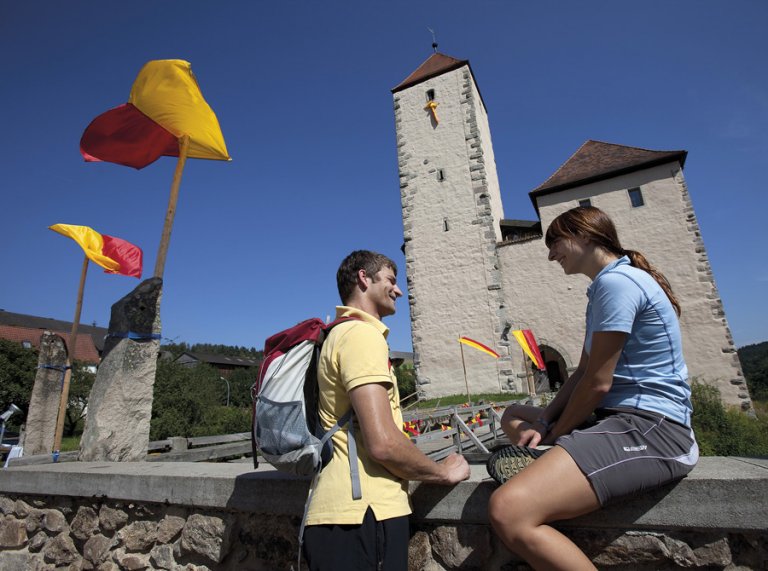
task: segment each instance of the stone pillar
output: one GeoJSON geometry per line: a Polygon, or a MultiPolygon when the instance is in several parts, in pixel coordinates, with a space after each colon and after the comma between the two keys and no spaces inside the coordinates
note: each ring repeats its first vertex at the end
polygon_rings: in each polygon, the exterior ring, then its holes
{"type": "Polygon", "coordinates": [[[160,340],[160,305],[162,286],[162,278],[149,278],[112,306],[109,330],[102,359],[89,400],[88,410],[79,459],[83,461],[141,461],[145,459],[148,448],[153,391],[160,340]]]}
{"type": "Polygon", "coordinates": [[[67,359],[67,350],[63,339],[58,335],[46,330],[41,337],[39,354],[38,367],[30,400],[29,409],[26,421],[26,431],[24,443],[25,455],[50,454],[53,448],[58,410],[61,394],[62,382],[67,359]]]}

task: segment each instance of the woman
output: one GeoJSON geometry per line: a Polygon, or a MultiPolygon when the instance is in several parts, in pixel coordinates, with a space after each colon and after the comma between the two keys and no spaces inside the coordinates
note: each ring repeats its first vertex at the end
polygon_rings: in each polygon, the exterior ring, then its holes
{"type": "Polygon", "coordinates": [[[578,367],[546,408],[521,405],[510,406],[503,415],[503,428],[513,445],[494,453],[488,463],[489,473],[503,485],[490,497],[489,514],[492,526],[508,548],[525,559],[535,569],[594,569],[591,561],[567,538],[546,523],[571,518],[597,510],[613,499],[652,489],[685,476],[698,461],[698,449],[691,427],[691,403],[678,320],[681,308],[666,279],[639,252],[623,249],[611,219],[595,207],[578,207],[559,215],[547,229],[545,240],[551,261],[559,263],[566,274],[583,274],[593,280],[587,291],[586,336],[578,367]],[[544,453],[537,445],[554,445],[544,453]]]}

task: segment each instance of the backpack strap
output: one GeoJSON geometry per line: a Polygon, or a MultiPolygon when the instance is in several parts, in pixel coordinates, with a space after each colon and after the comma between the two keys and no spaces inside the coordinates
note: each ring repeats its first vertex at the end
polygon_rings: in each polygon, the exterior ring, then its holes
{"type": "Polygon", "coordinates": [[[359,473],[357,449],[353,425],[354,413],[353,409],[349,409],[337,422],[321,439],[321,444],[325,444],[333,435],[336,432],[346,424],[348,424],[348,453],[350,468],[350,475],[352,487],[352,496],[355,501],[362,498],[359,473]]]}

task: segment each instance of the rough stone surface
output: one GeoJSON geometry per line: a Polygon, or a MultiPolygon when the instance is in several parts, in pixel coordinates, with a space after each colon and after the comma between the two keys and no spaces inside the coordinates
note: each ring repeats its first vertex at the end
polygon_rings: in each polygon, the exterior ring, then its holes
{"type": "Polygon", "coordinates": [[[128,514],[123,510],[110,507],[105,504],[100,507],[99,514],[99,519],[102,530],[109,532],[114,531],[125,525],[128,519],[128,514]]]}
{"type": "Polygon", "coordinates": [[[460,528],[452,526],[443,526],[436,529],[432,535],[432,543],[434,551],[439,554],[444,565],[448,568],[471,568],[480,567],[483,561],[487,560],[490,555],[489,531],[487,527],[481,526],[471,526],[467,525],[460,528]]]}
{"type": "Polygon", "coordinates": [[[67,525],[66,517],[62,513],[57,510],[50,509],[50,510],[43,510],[42,527],[46,530],[54,534],[60,533],[66,529],[67,525]]]}
{"type": "Polygon", "coordinates": [[[148,444],[153,388],[160,341],[150,337],[160,334],[160,305],[162,282],[161,278],[149,278],[112,306],[109,332],[103,356],[89,400],[89,409],[81,444],[80,461],[139,461],[145,457],[148,444]],[[148,337],[140,340],[126,338],[127,333],[148,337]]]}
{"type": "Polygon", "coordinates": [[[45,532],[39,530],[35,535],[31,537],[27,546],[28,550],[34,553],[39,552],[43,547],[47,541],[49,537],[45,532]]]}
{"type": "Polygon", "coordinates": [[[118,533],[118,537],[123,543],[128,552],[146,551],[154,544],[157,539],[157,533],[158,523],[149,521],[137,521],[124,528],[118,533]]]}
{"type": "Polygon", "coordinates": [[[150,551],[150,557],[155,566],[161,569],[171,570],[176,564],[174,559],[173,548],[169,545],[157,545],[150,551]]]}
{"type": "Polygon", "coordinates": [[[0,552],[0,570],[7,571],[52,571],[54,566],[45,564],[41,556],[19,552],[0,552]]]}
{"type": "Polygon", "coordinates": [[[46,562],[59,566],[66,564],[70,564],[80,559],[77,549],[70,535],[66,533],[61,533],[47,543],[42,551],[42,554],[46,562]]]}
{"type": "Polygon", "coordinates": [[[195,553],[203,556],[217,563],[221,561],[229,548],[230,528],[223,519],[213,516],[206,516],[199,514],[193,514],[188,519],[181,534],[181,545],[182,553],[195,553]]]}
{"type": "Polygon", "coordinates": [[[185,519],[178,516],[168,515],[162,519],[157,528],[157,541],[160,543],[170,543],[182,530],[185,524],[185,519]]]}
{"type": "Polygon", "coordinates": [[[28,413],[26,419],[26,433],[24,441],[24,451],[25,455],[49,454],[53,449],[64,368],[67,363],[67,350],[62,337],[49,331],[45,331],[41,336],[39,353],[38,366],[30,399],[28,413]]]}
{"type": "Polygon", "coordinates": [[[96,512],[93,508],[86,506],[81,506],[78,510],[76,515],[71,524],[72,535],[78,539],[84,541],[91,537],[99,529],[99,518],[96,512]]]}
{"type": "Polygon", "coordinates": [[[26,524],[24,520],[18,520],[11,516],[5,516],[0,522],[0,548],[18,548],[26,544],[28,538],[26,524]]]}
{"type": "Polygon", "coordinates": [[[83,546],[83,555],[86,560],[97,566],[107,559],[110,549],[115,543],[115,539],[106,537],[100,533],[89,538],[83,546]]]}
{"type": "Polygon", "coordinates": [[[0,497],[0,514],[6,515],[14,513],[15,502],[9,498],[5,497],[0,497]]]}

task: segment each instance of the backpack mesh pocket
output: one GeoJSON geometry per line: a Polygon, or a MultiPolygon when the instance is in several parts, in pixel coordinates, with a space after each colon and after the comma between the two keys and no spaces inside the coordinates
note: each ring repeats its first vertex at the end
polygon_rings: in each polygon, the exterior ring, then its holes
{"type": "Polygon", "coordinates": [[[316,439],[308,432],[304,415],[303,403],[299,401],[285,402],[275,402],[261,396],[256,406],[256,439],[259,447],[264,453],[278,456],[299,450],[313,443],[316,439]]]}

